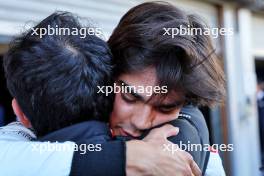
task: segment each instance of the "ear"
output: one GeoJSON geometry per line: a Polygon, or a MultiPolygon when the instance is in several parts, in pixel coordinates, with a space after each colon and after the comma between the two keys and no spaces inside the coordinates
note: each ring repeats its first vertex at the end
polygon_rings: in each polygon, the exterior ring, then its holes
{"type": "Polygon", "coordinates": [[[15,113],[19,120],[25,127],[29,128],[33,127],[32,126],[30,122],[21,109],[17,102],[15,98],[12,100],[12,106],[14,113],[15,113]]]}

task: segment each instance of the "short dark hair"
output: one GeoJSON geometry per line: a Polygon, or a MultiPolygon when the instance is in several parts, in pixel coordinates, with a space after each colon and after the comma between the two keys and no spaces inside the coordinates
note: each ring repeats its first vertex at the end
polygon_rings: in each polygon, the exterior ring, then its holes
{"type": "MultiPolygon", "coordinates": [[[[10,48],[4,58],[4,68],[8,88],[12,96],[16,99],[22,110],[29,119],[38,136],[44,135],[48,133],[73,124],[91,119],[107,121],[112,109],[113,95],[97,94],[97,86],[112,85],[112,56],[109,48],[106,42],[94,35],[87,35],[84,39],[77,35],[46,35],[41,38],[37,35],[32,35],[34,30],[30,29],[28,32],[17,38],[11,43],[10,48]]],[[[37,29],[50,27],[59,28],[81,28],[78,17],[68,12],[55,12],[42,21],[33,28],[37,29]]]]}
{"type": "Polygon", "coordinates": [[[186,98],[186,103],[197,105],[207,105],[209,106],[222,101],[225,96],[225,78],[223,70],[220,65],[215,53],[210,36],[204,35],[178,35],[173,38],[168,35],[164,35],[164,28],[178,28],[181,26],[186,27],[190,26],[197,28],[205,29],[206,25],[200,18],[194,15],[189,15],[179,9],[168,3],[160,2],[147,2],[132,8],[123,16],[108,41],[108,43],[114,57],[114,62],[116,66],[114,70],[115,77],[125,73],[133,73],[148,67],[153,67],[156,69],[158,84],[168,86],[169,92],[182,90],[186,98]]]}

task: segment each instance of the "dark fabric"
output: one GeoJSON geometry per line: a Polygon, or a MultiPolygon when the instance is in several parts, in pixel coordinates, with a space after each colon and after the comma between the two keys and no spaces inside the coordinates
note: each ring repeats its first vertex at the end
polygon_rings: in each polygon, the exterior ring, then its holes
{"type": "Polygon", "coordinates": [[[202,175],[205,175],[206,170],[210,157],[210,152],[206,152],[205,162],[204,163],[206,167],[203,168],[202,175]]]}
{"type": "MultiPolygon", "coordinates": [[[[191,125],[196,129],[197,135],[198,137],[199,135],[199,141],[201,142],[195,143],[192,144],[201,144],[202,146],[207,145],[207,146],[210,145],[209,134],[208,127],[207,127],[205,119],[203,115],[199,109],[195,107],[191,106],[187,106],[182,109],[181,113],[185,114],[190,115],[190,118],[185,118],[183,117],[178,120],[184,119],[188,121],[189,121],[190,125],[191,125]]],[[[193,151],[190,153],[194,156],[192,157],[200,156],[196,158],[198,158],[201,160],[197,160],[197,163],[200,167],[204,176],[206,170],[210,154],[210,151],[208,151],[202,150],[201,152],[197,151],[193,151]]],[[[186,138],[188,139],[188,136],[190,136],[190,134],[187,134],[186,138]]],[[[187,131],[184,132],[187,133],[187,131]]]]}
{"type": "Polygon", "coordinates": [[[125,155],[125,143],[122,141],[112,141],[111,134],[108,126],[104,123],[96,121],[89,121],[77,124],[62,129],[51,133],[37,140],[42,141],[59,142],[72,141],[78,144],[76,145],[87,144],[101,144],[101,151],[87,151],[84,155],[82,151],[75,151],[73,157],[71,171],[70,176],[106,176],[104,175],[113,176],[125,176],[125,168],[126,162],[125,155]]]}
{"type": "Polygon", "coordinates": [[[103,143],[107,141],[111,140],[111,134],[108,125],[105,123],[97,121],[88,121],[84,122],[69,126],[64,128],[48,134],[38,139],[40,141],[48,141],[52,142],[59,141],[57,142],[72,141],[78,143],[78,142],[97,143],[103,143]]]}
{"type": "Polygon", "coordinates": [[[113,141],[102,144],[102,151],[98,152],[91,152],[88,154],[80,154],[80,152],[75,152],[73,158],[72,166],[70,176],[125,176],[125,168],[126,164],[125,153],[126,149],[125,148],[125,143],[121,141],[113,141]]]}
{"type": "Polygon", "coordinates": [[[261,153],[261,158],[262,166],[264,166],[264,96],[262,99],[258,100],[258,106],[259,122],[259,129],[260,137],[261,153]]]}

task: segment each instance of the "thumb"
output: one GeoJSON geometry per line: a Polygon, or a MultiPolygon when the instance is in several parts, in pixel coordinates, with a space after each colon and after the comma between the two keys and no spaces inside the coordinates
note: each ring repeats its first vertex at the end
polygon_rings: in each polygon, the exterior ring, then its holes
{"type": "Polygon", "coordinates": [[[179,128],[173,126],[169,124],[167,124],[161,127],[152,129],[148,135],[142,140],[147,141],[156,141],[156,140],[160,141],[160,140],[164,141],[165,140],[166,142],[168,137],[177,135],[179,131],[179,128]]]}
{"type": "Polygon", "coordinates": [[[168,139],[166,138],[177,135],[179,132],[179,128],[177,127],[175,127],[169,124],[167,124],[161,127],[160,128],[161,131],[164,139],[168,139]]]}

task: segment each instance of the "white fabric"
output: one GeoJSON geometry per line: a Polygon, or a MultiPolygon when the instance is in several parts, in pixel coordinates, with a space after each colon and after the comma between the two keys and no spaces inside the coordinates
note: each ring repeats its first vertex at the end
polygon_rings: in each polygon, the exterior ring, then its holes
{"type": "Polygon", "coordinates": [[[226,176],[222,163],[222,161],[218,153],[210,152],[210,155],[208,163],[205,174],[205,176],[226,176]]]}
{"type": "Polygon", "coordinates": [[[31,137],[34,138],[34,133],[28,129],[22,126],[19,122],[15,122],[0,129],[0,176],[68,176],[70,173],[75,143],[71,142],[58,143],[42,142],[36,142],[30,141],[31,137]]]}
{"type": "Polygon", "coordinates": [[[13,122],[5,126],[1,127],[0,128],[0,140],[17,141],[27,141],[31,140],[36,139],[36,136],[33,131],[25,127],[24,127],[22,123],[17,121],[18,122],[13,122]]]}

